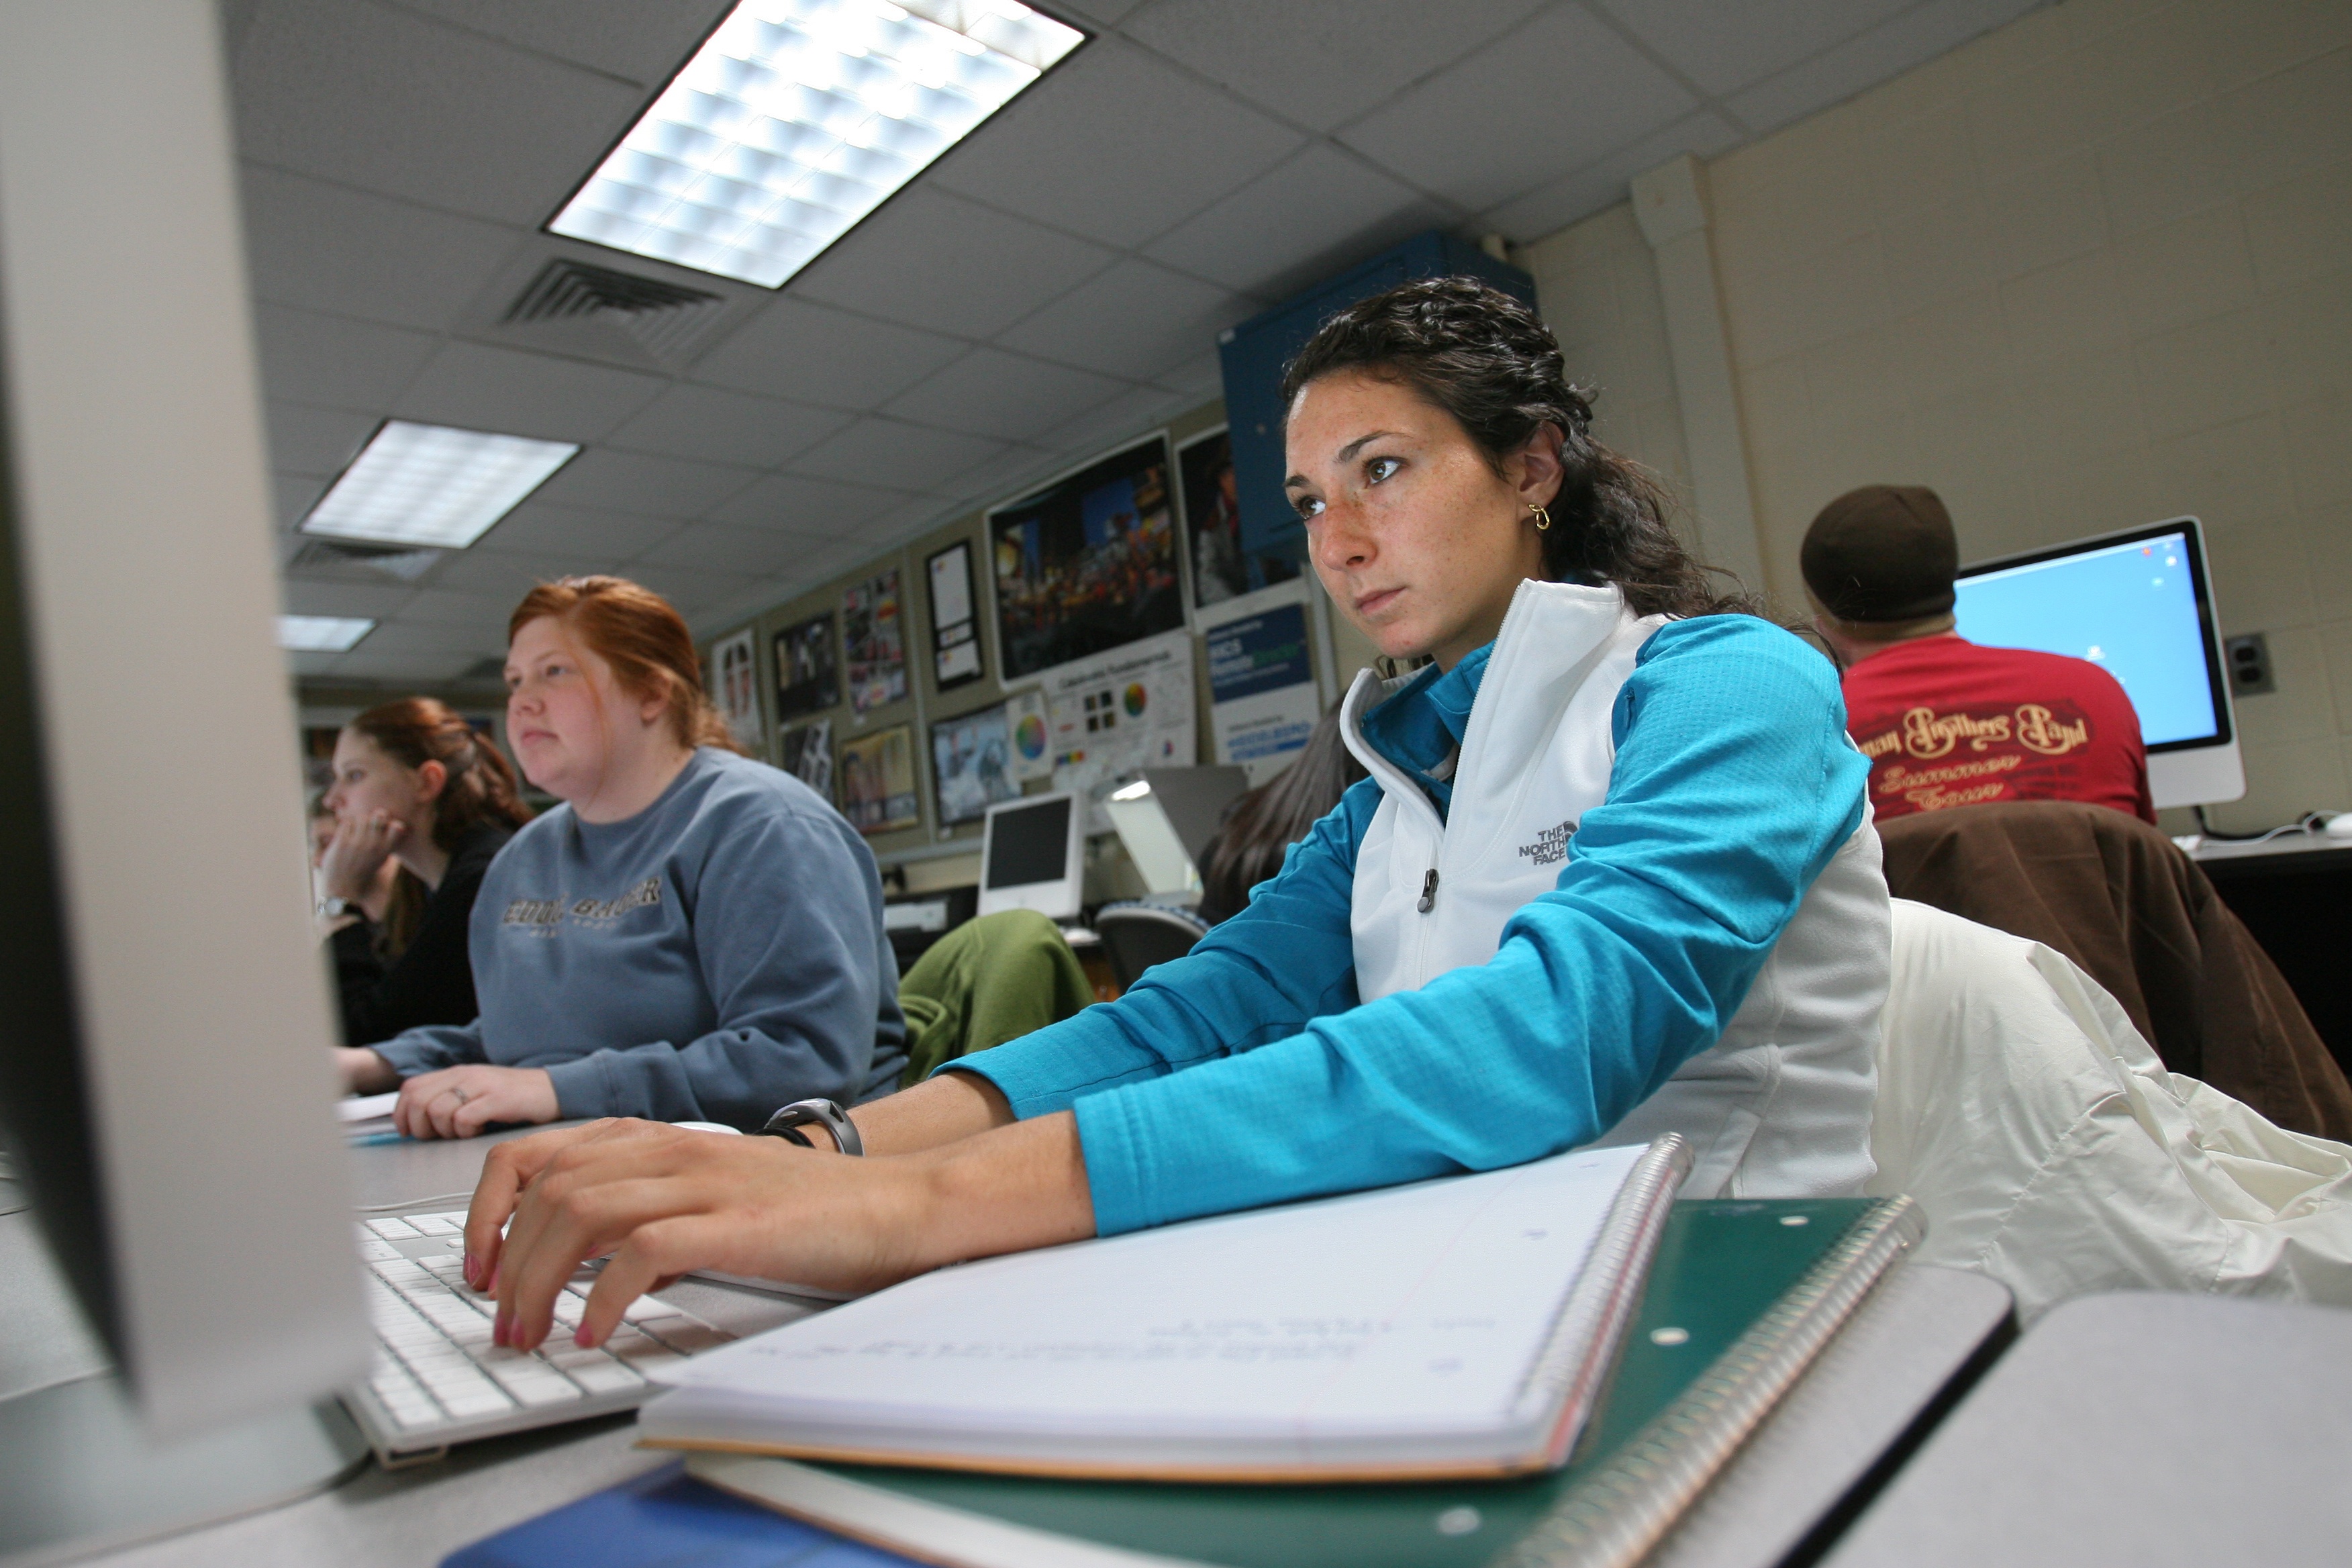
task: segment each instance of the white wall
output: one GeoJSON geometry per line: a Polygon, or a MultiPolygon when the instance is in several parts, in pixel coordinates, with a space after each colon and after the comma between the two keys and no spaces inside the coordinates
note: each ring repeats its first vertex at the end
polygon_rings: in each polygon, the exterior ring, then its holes
{"type": "MultiPolygon", "coordinates": [[[[1869,481],[1927,483],[1948,500],[1969,559],[2193,511],[2207,522],[2224,630],[2269,633],[2280,689],[2241,703],[2250,796],[2216,816],[2224,826],[2274,824],[2307,808],[2352,808],[2352,3],[2309,0],[2065,0],[1709,166],[1717,264],[1769,585],[1785,605],[1802,602],[1795,552],[1811,517],[1834,495],[1869,481]]],[[[1527,249],[1546,308],[1578,371],[1602,383],[1602,428],[1633,453],[1672,474],[1683,459],[1662,322],[1630,208],[1616,208],[1527,249]]]]}

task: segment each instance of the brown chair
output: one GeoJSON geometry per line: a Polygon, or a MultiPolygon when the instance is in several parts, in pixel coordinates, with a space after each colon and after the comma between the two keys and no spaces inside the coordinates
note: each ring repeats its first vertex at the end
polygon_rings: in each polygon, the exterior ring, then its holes
{"type": "Polygon", "coordinates": [[[2077,963],[2116,999],[2169,1069],[2204,1081],[2290,1130],[2352,1142],[2352,1088],[2279,972],[2195,864],[2158,829],[2117,810],[2080,803],[2016,801],[1895,817],[1879,826],[1890,892],[2053,947],[2077,963]]]}

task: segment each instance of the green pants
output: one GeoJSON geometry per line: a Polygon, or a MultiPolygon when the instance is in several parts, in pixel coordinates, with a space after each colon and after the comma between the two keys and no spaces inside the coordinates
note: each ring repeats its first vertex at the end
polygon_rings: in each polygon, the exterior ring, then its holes
{"type": "Polygon", "coordinates": [[[900,1080],[901,1089],[919,1082],[940,1064],[1003,1043],[1074,1015],[1094,1001],[1092,987],[1072,949],[1051,921],[1033,911],[1014,910],[971,921],[940,939],[909,969],[899,984],[898,999],[907,1022],[908,1060],[900,1080]]]}

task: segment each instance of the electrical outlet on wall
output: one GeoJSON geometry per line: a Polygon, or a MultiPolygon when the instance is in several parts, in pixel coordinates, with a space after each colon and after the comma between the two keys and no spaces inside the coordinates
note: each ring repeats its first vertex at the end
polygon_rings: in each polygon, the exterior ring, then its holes
{"type": "Polygon", "coordinates": [[[2275,691],[2273,670],[2264,634],[2251,633],[2227,638],[2223,644],[2224,660],[2232,697],[2236,699],[2275,691]]]}

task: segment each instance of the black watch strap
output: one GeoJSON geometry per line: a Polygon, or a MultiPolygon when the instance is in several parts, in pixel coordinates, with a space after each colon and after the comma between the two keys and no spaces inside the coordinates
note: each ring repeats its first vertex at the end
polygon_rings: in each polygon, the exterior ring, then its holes
{"type": "Polygon", "coordinates": [[[793,1102],[777,1110],[760,1130],[760,1134],[779,1137],[805,1147],[815,1148],[812,1141],[798,1129],[810,1124],[821,1125],[828,1131],[842,1154],[862,1157],[864,1152],[859,1132],[844,1109],[830,1100],[814,1099],[793,1102]]]}

